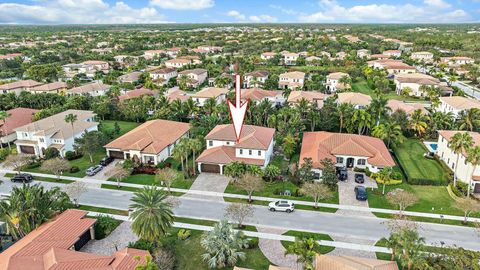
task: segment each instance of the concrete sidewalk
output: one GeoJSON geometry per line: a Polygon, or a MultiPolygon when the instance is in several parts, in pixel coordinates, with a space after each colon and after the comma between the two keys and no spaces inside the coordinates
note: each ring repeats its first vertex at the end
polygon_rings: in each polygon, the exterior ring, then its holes
{"type": "MultiPolygon", "coordinates": [[[[356,244],[345,242],[319,240],[318,242],[320,245],[346,249],[358,250],[362,251],[387,253],[391,254],[391,250],[384,247],[380,247],[369,245],[356,244]]],[[[265,239],[281,241],[287,241],[294,242],[296,237],[283,235],[267,233],[248,231],[242,231],[246,236],[255,237],[265,239]]],[[[180,228],[203,231],[209,231],[214,228],[210,226],[199,225],[178,222],[174,222],[173,227],[180,228]]],[[[103,215],[108,215],[116,219],[124,221],[130,221],[129,217],[125,216],[109,214],[94,212],[90,212],[87,214],[92,216],[103,215]]]]}
{"type": "MultiPolygon", "coordinates": [[[[396,215],[401,214],[409,216],[440,219],[443,220],[450,220],[463,221],[465,217],[461,216],[447,215],[430,213],[407,211],[401,212],[397,210],[356,206],[348,205],[343,205],[324,203],[318,203],[318,207],[335,208],[333,209],[347,210],[357,212],[371,212],[396,215]]],[[[222,197],[242,199],[248,199],[248,196],[239,194],[225,193],[183,189],[171,188],[172,192],[186,193],[204,196],[222,197]]],[[[117,185],[117,183],[108,181],[98,180],[90,178],[81,178],[65,176],[61,176],[62,179],[84,182],[91,185],[100,185],[102,184],[117,185]]],[[[265,201],[269,202],[278,200],[278,198],[252,196],[253,201],[265,201]]],[[[288,199],[298,205],[314,206],[314,202],[288,199]]],[[[120,186],[139,188],[143,188],[145,185],[128,183],[120,183],[120,186]]],[[[50,174],[34,173],[26,172],[35,176],[55,178],[55,176],[50,174]]],[[[11,173],[16,173],[16,171],[8,170],[0,170],[0,174],[11,173]]],[[[471,217],[467,220],[471,222],[480,222],[480,218],[475,218],[471,217]]]]}

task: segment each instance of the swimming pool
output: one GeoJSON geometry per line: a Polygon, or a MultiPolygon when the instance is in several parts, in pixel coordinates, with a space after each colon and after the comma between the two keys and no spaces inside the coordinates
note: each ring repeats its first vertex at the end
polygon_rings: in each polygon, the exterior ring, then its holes
{"type": "Polygon", "coordinates": [[[438,143],[436,142],[424,142],[424,144],[427,148],[429,152],[436,153],[436,152],[438,148],[438,143]]]}

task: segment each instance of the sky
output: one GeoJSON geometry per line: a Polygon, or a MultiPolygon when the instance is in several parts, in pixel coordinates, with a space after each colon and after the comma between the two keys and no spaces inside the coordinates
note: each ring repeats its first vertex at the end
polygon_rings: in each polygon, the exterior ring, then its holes
{"type": "Polygon", "coordinates": [[[0,0],[0,24],[122,24],[145,23],[455,23],[480,22],[480,0],[365,0],[359,1],[343,0],[195,0],[0,0]]]}

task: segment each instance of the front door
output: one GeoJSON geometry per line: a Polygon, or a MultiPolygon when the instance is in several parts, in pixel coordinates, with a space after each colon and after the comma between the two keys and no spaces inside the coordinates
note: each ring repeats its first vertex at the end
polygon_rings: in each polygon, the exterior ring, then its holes
{"type": "Polygon", "coordinates": [[[475,183],[474,190],[473,192],[476,193],[480,193],[480,183],[475,183]]]}
{"type": "Polygon", "coordinates": [[[354,158],[347,158],[347,168],[352,168],[354,165],[354,158]]]}

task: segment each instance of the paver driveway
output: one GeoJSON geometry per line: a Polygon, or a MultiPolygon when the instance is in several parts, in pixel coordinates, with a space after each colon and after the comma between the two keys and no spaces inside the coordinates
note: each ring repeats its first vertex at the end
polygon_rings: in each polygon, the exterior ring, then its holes
{"type": "MultiPolygon", "coordinates": [[[[230,180],[229,178],[223,175],[211,173],[200,173],[190,188],[190,190],[213,192],[223,193],[228,185],[230,180]]],[[[200,195],[196,194],[190,194],[187,192],[183,197],[211,200],[223,201],[223,197],[219,196],[200,195]]]]}

